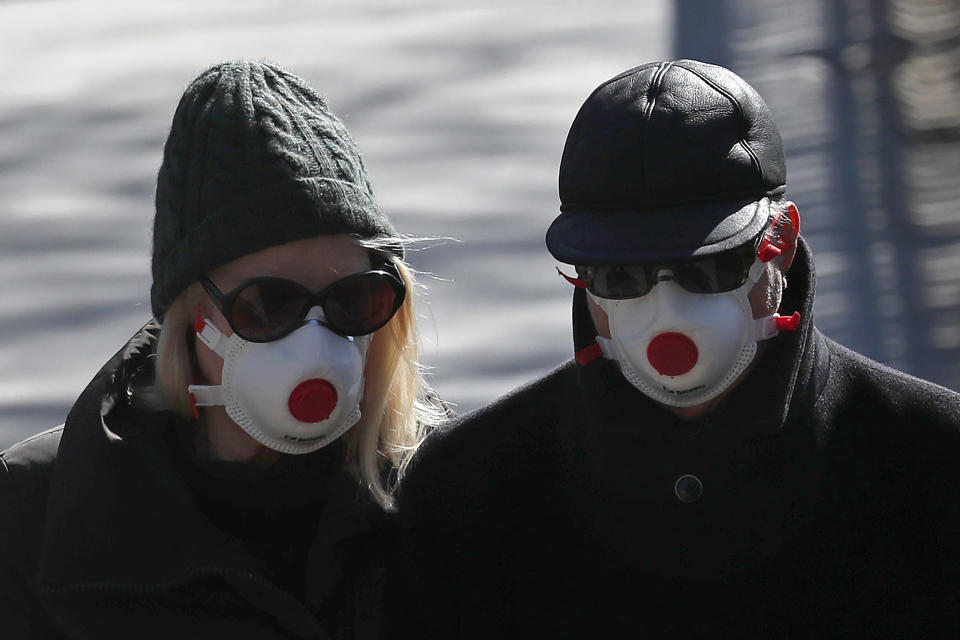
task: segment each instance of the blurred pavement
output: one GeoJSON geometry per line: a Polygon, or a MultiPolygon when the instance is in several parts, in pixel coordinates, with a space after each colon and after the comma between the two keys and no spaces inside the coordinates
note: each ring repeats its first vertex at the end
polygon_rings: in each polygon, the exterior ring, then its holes
{"type": "Polygon", "coordinates": [[[557,211],[556,176],[567,128],[586,95],[600,82],[635,64],[671,56],[671,8],[667,0],[566,2],[349,1],[317,2],[215,1],[137,2],[8,0],[0,3],[0,344],[0,449],[29,434],[62,422],[70,405],[95,372],[149,316],[149,258],[155,177],[172,114],[184,86],[212,62],[243,57],[269,59],[306,78],[345,120],[363,153],[380,201],[401,233],[459,239],[411,254],[413,266],[443,279],[423,278],[430,294],[420,300],[426,363],[436,368],[433,381],[442,396],[466,410],[480,405],[571,357],[568,286],[555,274],[542,234],[557,211]]]}

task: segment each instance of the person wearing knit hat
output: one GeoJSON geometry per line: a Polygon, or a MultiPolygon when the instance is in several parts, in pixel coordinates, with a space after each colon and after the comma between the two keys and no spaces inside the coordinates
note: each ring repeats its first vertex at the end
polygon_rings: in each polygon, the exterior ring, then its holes
{"type": "Polygon", "coordinates": [[[417,362],[418,338],[411,294],[415,280],[404,261],[404,243],[377,203],[359,151],[343,123],[303,79],[267,62],[239,61],[211,66],[188,86],[176,108],[157,180],[150,298],[154,318],[105,365],[80,396],[64,423],[0,454],[0,509],[8,526],[0,527],[0,611],[9,637],[199,637],[260,638],[377,637],[380,633],[381,579],[392,537],[393,489],[426,430],[446,417],[446,410],[422,379],[417,362]]]}
{"type": "Polygon", "coordinates": [[[571,124],[559,166],[560,211],[546,229],[546,248],[563,267],[558,284],[572,289],[574,358],[544,376],[448,426],[424,442],[401,489],[402,554],[410,629],[422,638],[779,638],[958,637],[960,627],[960,394],[872,362],[821,335],[813,322],[815,279],[812,252],[800,234],[799,207],[785,197],[787,177],[783,145],[771,111],[754,88],[731,70],[692,59],[647,63],[614,76],[589,94],[571,124]]]}

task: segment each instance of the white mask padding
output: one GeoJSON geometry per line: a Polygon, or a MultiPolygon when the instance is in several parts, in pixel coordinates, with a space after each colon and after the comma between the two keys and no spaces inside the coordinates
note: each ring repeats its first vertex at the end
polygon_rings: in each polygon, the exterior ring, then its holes
{"type": "Polygon", "coordinates": [[[749,365],[755,356],[757,347],[755,342],[740,350],[732,366],[720,380],[712,385],[703,385],[685,393],[678,394],[663,386],[658,387],[632,365],[629,358],[624,357],[613,342],[597,335],[597,340],[606,357],[617,361],[623,376],[637,389],[653,399],[663,404],[679,407],[695,406],[707,402],[726,390],[749,365]]]}

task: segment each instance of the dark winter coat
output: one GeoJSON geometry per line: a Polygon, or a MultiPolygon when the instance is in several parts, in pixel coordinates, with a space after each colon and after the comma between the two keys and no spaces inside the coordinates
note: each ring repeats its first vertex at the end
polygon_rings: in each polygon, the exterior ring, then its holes
{"type": "MultiPolygon", "coordinates": [[[[600,357],[582,366],[572,361],[438,433],[421,449],[400,493],[405,547],[397,579],[407,587],[411,603],[392,622],[400,635],[452,638],[539,637],[760,638],[857,637],[941,638],[960,636],[960,395],[883,366],[826,339],[813,326],[814,271],[808,248],[801,241],[781,313],[801,312],[801,330],[771,339],[753,371],[711,413],[687,423],[657,406],[626,382],[613,363],[600,357]]],[[[596,335],[581,291],[573,300],[576,348],[587,347],[596,335]]]]}
{"type": "MultiPolygon", "coordinates": [[[[0,637],[14,640],[40,638],[201,638],[205,639],[379,637],[384,555],[394,540],[390,523],[345,474],[331,471],[327,487],[302,486],[302,492],[326,491],[326,499],[315,516],[304,517],[316,528],[303,539],[302,592],[298,597],[279,585],[250,542],[224,532],[199,505],[208,503],[189,485],[174,433],[178,419],[170,413],[141,411],[130,406],[129,384],[150,366],[150,325],[104,366],[77,401],[63,426],[33,437],[0,453],[0,637]]],[[[285,530],[279,517],[274,539],[255,548],[282,555],[298,531],[285,530]]],[[[217,523],[230,521],[230,508],[220,506],[217,523]]],[[[243,522],[233,518],[237,531],[243,532],[243,522]]]]}

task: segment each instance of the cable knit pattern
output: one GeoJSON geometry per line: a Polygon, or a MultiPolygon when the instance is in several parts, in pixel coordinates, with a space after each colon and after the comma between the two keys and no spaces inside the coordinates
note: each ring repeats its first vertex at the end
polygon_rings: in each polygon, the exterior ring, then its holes
{"type": "Polygon", "coordinates": [[[341,120],[330,111],[324,99],[301,79],[270,63],[242,61],[219,64],[205,71],[188,86],[175,113],[158,177],[154,229],[152,305],[154,316],[160,319],[175,297],[200,275],[235,258],[267,247],[322,234],[351,233],[365,238],[396,233],[378,206],[359,151],[341,120]]]}

